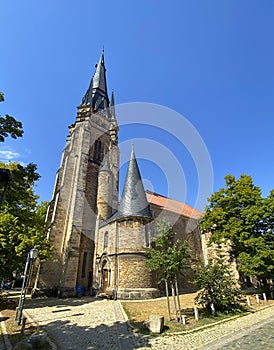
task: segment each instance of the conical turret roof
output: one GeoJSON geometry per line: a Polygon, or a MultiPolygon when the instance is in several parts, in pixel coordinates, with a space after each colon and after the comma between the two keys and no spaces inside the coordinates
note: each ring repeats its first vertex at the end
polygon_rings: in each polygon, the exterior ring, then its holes
{"type": "Polygon", "coordinates": [[[129,163],[121,200],[118,207],[118,211],[112,214],[109,219],[101,223],[100,227],[102,227],[113,221],[125,219],[129,217],[137,217],[149,219],[153,219],[144,189],[138,165],[135,156],[134,150],[132,147],[131,157],[129,163]]]}
{"type": "Polygon", "coordinates": [[[118,210],[118,217],[139,216],[143,217],[152,218],[149,206],[144,189],[138,165],[135,156],[134,150],[132,147],[131,157],[129,163],[123,191],[121,199],[118,210]]]}

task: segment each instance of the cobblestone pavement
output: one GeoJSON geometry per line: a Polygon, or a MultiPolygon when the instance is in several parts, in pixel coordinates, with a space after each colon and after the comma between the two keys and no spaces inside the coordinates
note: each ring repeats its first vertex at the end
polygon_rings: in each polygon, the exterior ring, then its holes
{"type": "Polygon", "coordinates": [[[93,299],[89,297],[80,299],[66,299],[62,300],[58,299],[31,300],[27,302],[25,308],[26,312],[32,319],[40,324],[47,331],[50,336],[56,340],[59,346],[60,350],[75,349],[107,349],[111,350],[122,349],[134,349],[134,339],[128,329],[126,321],[120,308],[120,304],[114,301],[93,299]]]}
{"type": "Polygon", "coordinates": [[[205,350],[210,348],[210,350],[226,349],[227,350],[237,349],[242,350],[249,350],[253,348],[258,349],[270,350],[274,349],[274,315],[264,321],[247,328],[246,330],[238,332],[233,336],[228,336],[216,342],[211,343],[206,347],[199,348],[201,350],[205,350]]]}
{"type": "Polygon", "coordinates": [[[180,335],[168,336],[149,340],[149,345],[152,349],[156,349],[160,350],[165,349],[180,349],[189,350],[197,349],[201,350],[230,349],[266,349],[264,350],[274,349],[273,329],[274,311],[274,307],[271,307],[252,314],[229,321],[201,331],[180,335]]]}
{"type": "Polygon", "coordinates": [[[88,297],[80,299],[57,299],[31,300],[27,301],[25,309],[32,318],[45,328],[49,335],[56,340],[61,350],[66,349],[80,350],[85,349],[123,350],[140,349],[180,349],[189,350],[197,349],[202,350],[213,349],[251,349],[251,343],[253,348],[266,350],[273,349],[273,333],[274,307],[270,307],[253,314],[242,317],[196,332],[177,335],[153,337],[138,335],[133,336],[128,330],[128,326],[119,302],[95,299],[88,297]]]}

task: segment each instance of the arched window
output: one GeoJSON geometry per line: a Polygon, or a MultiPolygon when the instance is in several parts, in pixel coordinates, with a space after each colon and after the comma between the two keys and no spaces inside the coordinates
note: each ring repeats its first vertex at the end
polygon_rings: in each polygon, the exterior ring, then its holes
{"type": "Polygon", "coordinates": [[[104,144],[100,141],[102,140],[96,140],[94,146],[94,154],[93,156],[95,161],[100,162],[103,160],[104,154],[104,144]]]}
{"type": "Polygon", "coordinates": [[[106,231],[104,235],[104,248],[105,250],[108,246],[108,232],[106,231]]]}
{"type": "Polygon", "coordinates": [[[151,235],[150,226],[149,228],[147,224],[145,227],[145,247],[150,248],[151,246],[151,235]]]}
{"type": "Polygon", "coordinates": [[[88,253],[86,252],[83,253],[82,269],[81,276],[82,278],[86,277],[86,271],[87,263],[88,253]]]}

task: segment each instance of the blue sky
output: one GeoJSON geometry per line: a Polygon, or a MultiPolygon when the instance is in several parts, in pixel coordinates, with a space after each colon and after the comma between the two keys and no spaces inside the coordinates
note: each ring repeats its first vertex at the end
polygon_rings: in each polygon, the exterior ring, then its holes
{"type": "MultiPolygon", "coordinates": [[[[238,177],[242,172],[253,176],[255,184],[261,187],[265,197],[273,187],[274,77],[274,47],[273,43],[274,23],[274,2],[270,0],[179,0],[99,1],[85,0],[9,1],[0,0],[1,45],[0,66],[0,91],[4,91],[6,100],[0,106],[0,115],[8,113],[23,122],[25,134],[21,140],[8,140],[0,146],[1,161],[7,158],[25,163],[35,162],[42,177],[35,190],[43,200],[50,199],[54,183],[55,173],[58,169],[69,125],[74,122],[78,105],[88,86],[104,44],[105,56],[109,92],[114,89],[117,104],[136,102],[158,104],[177,112],[189,121],[197,131],[207,147],[213,166],[214,182],[213,191],[225,185],[223,178],[227,173],[238,177]]],[[[120,143],[136,143],[136,156],[143,139],[150,140],[164,146],[181,165],[184,174],[181,178],[174,167],[163,157],[165,166],[157,164],[157,159],[146,159],[141,150],[139,164],[147,187],[157,192],[184,201],[201,209],[210,190],[206,189],[203,200],[197,204],[197,189],[200,176],[191,150],[166,132],[149,127],[130,123],[121,128],[120,143]],[[171,168],[171,175],[164,173],[171,168]]],[[[127,158],[128,147],[122,147],[122,159],[127,158]]],[[[121,175],[123,179],[126,166],[122,164],[121,175]]]]}

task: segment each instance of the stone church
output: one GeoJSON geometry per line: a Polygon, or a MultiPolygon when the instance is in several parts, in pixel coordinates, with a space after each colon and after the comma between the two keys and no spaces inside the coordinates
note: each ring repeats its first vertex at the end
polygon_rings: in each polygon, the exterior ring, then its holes
{"type": "MultiPolygon", "coordinates": [[[[121,299],[145,299],[160,296],[160,288],[156,282],[156,276],[145,269],[146,252],[145,248],[150,247],[156,237],[155,224],[160,217],[172,223],[178,239],[189,241],[192,257],[196,259],[203,259],[203,246],[198,223],[202,213],[187,205],[144,189],[133,147],[120,201],[118,200],[119,166],[118,124],[115,111],[114,94],[108,97],[104,52],[102,52],[93,77],[79,107],[75,121],[69,128],[69,132],[54,186],[53,196],[48,209],[47,220],[49,224],[48,237],[55,249],[53,259],[39,266],[36,281],[38,288],[42,290],[57,290],[64,295],[75,295],[75,286],[80,286],[86,290],[112,294],[121,299]]],[[[188,278],[180,277],[179,288],[189,288],[188,278]]]]}

